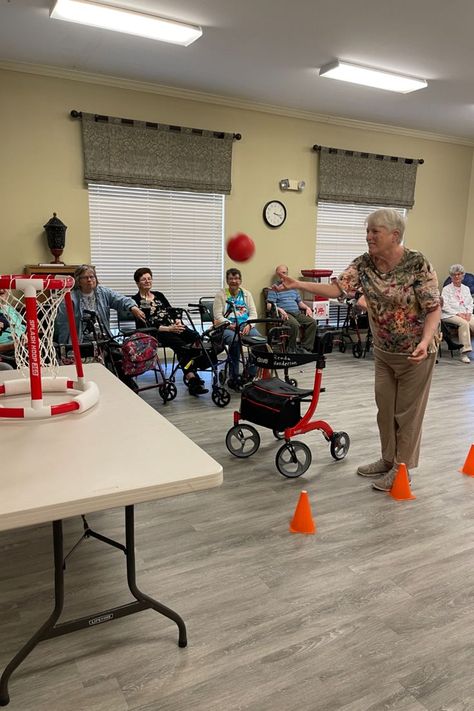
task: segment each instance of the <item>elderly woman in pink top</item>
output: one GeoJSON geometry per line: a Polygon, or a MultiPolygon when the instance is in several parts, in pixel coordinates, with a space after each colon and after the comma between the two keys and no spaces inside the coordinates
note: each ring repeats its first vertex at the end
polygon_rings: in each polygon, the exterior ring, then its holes
{"type": "Polygon", "coordinates": [[[465,273],[464,267],[460,264],[455,264],[450,267],[449,273],[452,281],[444,287],[442,291],[442,320],[447,323],[453,324],[458,327],[458,339],[462,346],[460,354],[461,362],[468,364],[470,363],[470,357],[466,354],[472,351],[471,338],[474,331],[473,299],[469,288],[462,283],[465,273]]]}

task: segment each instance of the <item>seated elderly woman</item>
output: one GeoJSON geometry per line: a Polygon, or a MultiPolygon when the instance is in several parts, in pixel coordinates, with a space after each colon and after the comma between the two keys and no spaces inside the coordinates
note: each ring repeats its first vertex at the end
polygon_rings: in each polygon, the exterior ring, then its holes
{"type": "Polygon", "coordinates": [[[472,348],[471,341],[471,336],[474,332],[473,299],[469,288],[462,283],[465,273],[464,267],[460,264],[455,264],[450,267],[449,273],[452,281],[444,287],[441,294],[442,300],[442,314],[441,318],[443,322],[455,325],[458,329],[458,339],[462,347],[460,354],[461,362],[468,364],[470,363],[470,359],[467,353],[471,352],[472,348]]]}
{"type": "Polygon", "coordinates": [[[196,342],[196,333],[184,325],[181,320],[175,317],[172,307],[163,293],[152,289],[153,283],[153,277],[151,269],[145,267],[135,270],[134,278],[139,291],[132,297],[134,301],[147,316],[136,319],[137,327],[152,323],[158,334],[158,338],[162,346],[168,347],[176,353],[180,366],[183,371],[185,381],[188,386],[189,394],[195,396],[207,393],[208,389],[204,388],[204,382],[197,374],[193,365],[189,365],[190,361],[190,354],[189,347],[196,342]]]}
{"type": "MultiPolygon", "coordinates": [[[[92,324],[97,327],[104,338],[111,338],[110,319],[111,308],[123,312],[130,312],[136,318],[145,318],[144,314],[131,297],[124,296],[107,287],[99,285],[95,269],[93,266],[85,264],[77,268],[74,274],[75,285],[71,292],[76,327],[80,343],[94,342],[96,338],[95,330],[88,327],[92,324]]],[[[66,307],[64,300],[60,305],[55,325],[55,338],[61,344],[67,344],[71,343],[66,307]]],[[[132,378],[122,373],[119,357],[114,357],[114,364],[119,378],[135,392],[137,388],[132,378]]]]}

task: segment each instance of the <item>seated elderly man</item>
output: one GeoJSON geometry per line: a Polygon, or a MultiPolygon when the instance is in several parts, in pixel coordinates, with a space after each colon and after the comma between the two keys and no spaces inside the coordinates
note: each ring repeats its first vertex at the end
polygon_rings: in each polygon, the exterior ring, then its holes
{"type": "MultiPolygon", "coordinates": [[[[230,374],[228,386],[233,389],[238,388],[239,362],[240,358],[239,343],[236,332],[237,327],[250,319],[257,319],[257,311],[252,294],[246,289],[242,287],[242,275],[239,269],[231,268],[226,271],[227,287],[220,290],[216,295],[213,306],[214,322],[216,326],[227,323],[223,336],[224,342],[229,348],[230,374]]],[[[244,336],[262,337],[259,331],[249,323],[241,326],[240,333],[244,336]]]]}
{"type": "MultiPolygon", "coordinates": [[[[300,326],[304,327],[304,332],[300,347],[298,349],[301,352],[313,352],[314,344],[317,328],[317,323],[312,316],[312,311],[302,300],[299,292],[295,289],[290,289],[287,291],[278,291],[271,289],[267,295],[267,302],[275,305],[279,317],[283,318],[290,329],[290,333],[288,349],[293,352],[297,350],[297,340],[299,333],[300,326]]],[[[277,284],[282,284],[282,278],[288,276],[288,267],[285,265],[278,265],[275,270],[278,279],[277,284]]]]}
{"type": "Polygon", "coordinates": [[[452,281],[444,287],[441,294],[442,300],[442,313],[441,318],[443,322],[456,325],[458,329],[458,339],[462,346],[460,353],[461,362],[468,364],[470,363],[470,357],[466,354],[472,351],[471,338],[474,331],[473,301],[470,289],[462,283],[465,273],[464,267],[460,264],[455,264],[450,267],[449,273],[452,281]]]}

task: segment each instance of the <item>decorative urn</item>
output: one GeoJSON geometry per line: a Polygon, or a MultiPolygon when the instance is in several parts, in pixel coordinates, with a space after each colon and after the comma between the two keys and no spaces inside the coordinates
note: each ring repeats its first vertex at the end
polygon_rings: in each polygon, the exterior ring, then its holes
{"type": "Polygon", "coordinates": [[[48,245],[49,248],[54,257],[52,264],[62,264],[59,259],[63,252],[65,245],[65,238],[67,227],[57,216],[54,212],[53,217],[43,226],[46,233],[48,245]]]}

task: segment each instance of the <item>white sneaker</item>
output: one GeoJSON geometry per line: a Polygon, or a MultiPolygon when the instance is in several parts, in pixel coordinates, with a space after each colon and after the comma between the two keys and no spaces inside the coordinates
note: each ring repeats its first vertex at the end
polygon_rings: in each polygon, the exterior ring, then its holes
{"type": "Polygon", "coordinates": [[[464,353],[461,353],[460,358],[461,362],[464,363],[468,364],[471,362],[469,357],[464,353]]]}

